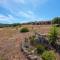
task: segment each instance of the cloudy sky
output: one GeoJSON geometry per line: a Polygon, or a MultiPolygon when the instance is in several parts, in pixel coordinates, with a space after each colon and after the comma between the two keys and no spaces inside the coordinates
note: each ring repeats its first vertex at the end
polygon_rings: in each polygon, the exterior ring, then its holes
{"type": "Polygon", "coordinates": [[[17,23],[21,22],[19,23],[23,22],[36,21],[44,20],[48,20],[56,16],[60,16],[60,0],[0,0],[0,23],[17,23]]]}

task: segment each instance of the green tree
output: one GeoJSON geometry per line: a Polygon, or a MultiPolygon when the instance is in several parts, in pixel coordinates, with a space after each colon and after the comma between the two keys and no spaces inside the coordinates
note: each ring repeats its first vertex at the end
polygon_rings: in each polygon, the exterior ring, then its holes
{"type": "Polygon", "coordinates": [[[56,60],[56,56],[54,52],[55,51],[45,51],[42,55],[42,59],[45,60],[56,60]]]}
{"type": "Polygon", "coordinates": [[[52,23],[55,24],[60,24],[60,17],[56,17],[52,19],[52,23]]]}
{"type": "Polygon", "coordinates": [[[50,31],[48,36],[49,42],[50,44],[54,45],[55,44],[57,40],[58,34],[56,26],[54,26],[50,29],[52,30],[50,31]]]}

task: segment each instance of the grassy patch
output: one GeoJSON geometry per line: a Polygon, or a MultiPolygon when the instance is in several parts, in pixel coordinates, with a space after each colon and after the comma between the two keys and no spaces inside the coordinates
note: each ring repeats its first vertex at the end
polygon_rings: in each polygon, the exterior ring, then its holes
{"type": "Polygon", "coordinates": [[[42,55],[42,59],[45,60],[56,60],[56,57],[54,51],[45,51],[42,55]]]}

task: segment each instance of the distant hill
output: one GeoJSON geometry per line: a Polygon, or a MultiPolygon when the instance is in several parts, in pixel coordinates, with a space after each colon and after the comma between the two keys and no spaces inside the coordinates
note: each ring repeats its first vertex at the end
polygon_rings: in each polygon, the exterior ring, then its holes
{"type": "Polygon", "coordinates": [[[36,21],[34,22],[22,23],[21,24],[19,23],[7,24],[0,23],[0,28],[7,27],[14,27],[24,25],[42,25],[46,24],[44,25],[51,24],[51,21],[36,21]]]}
{"type": "Polygon", "coordinates": [[[7,27],[14,27],[22,25],[19,23],[10,24],[6,24],[0,23],[0,28],[7,27]]]}
{"type": "Polygon", "coordinates": [[[44,25],[51,24],[51,21],[37,21],[33,22],[23,23],[21,23],[26,25],[27,24],[37,25],[41,25],[46,24],[44,25]]]}

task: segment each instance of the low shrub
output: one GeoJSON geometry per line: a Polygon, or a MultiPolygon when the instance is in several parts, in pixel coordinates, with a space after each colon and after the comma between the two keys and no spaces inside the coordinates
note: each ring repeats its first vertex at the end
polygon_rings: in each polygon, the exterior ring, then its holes
{"type": "Polygon", "coordinates": [[[45,47],[42,45],[38,45],[36,46],[37,54],[41,54],[45,51],[45,47]]]}
{"type": "Polygon", "coordinates": [[[23,33],[25,32],[29,32],[29,29],[27,28],[23,28],[19,31],[23,33]]]}
{"type": "Polygon", "coordinates": [[[58,38],[58,31],[56,26],[54,26],[56,25],[52,26],[51,31],[49,33],[48,38],[49,42],[53,47],[56,43],[58,38]]]}
{"type": "Polygon", "coordinates": [[[56,57],[54,52],[52,51],[45,51],[42,55],[42,59],[45,60],[56,60],[56,57]]]}

